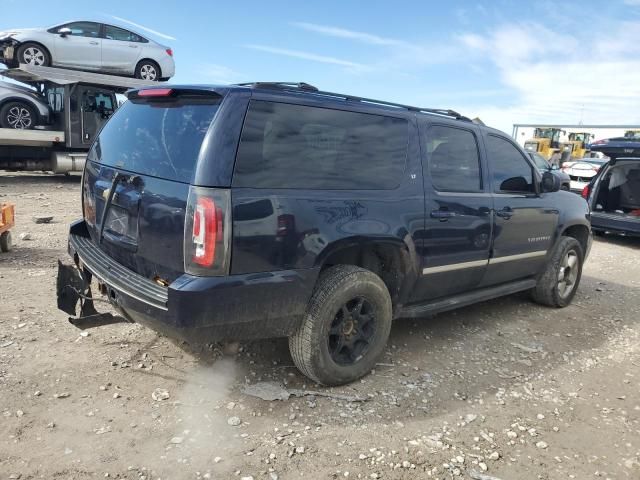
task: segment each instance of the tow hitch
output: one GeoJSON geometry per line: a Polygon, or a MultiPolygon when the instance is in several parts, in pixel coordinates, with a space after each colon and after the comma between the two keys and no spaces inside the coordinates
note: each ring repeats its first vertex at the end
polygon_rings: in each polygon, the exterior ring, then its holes
{"type": "Polygon", "coordinates": [[[57,304],[59,309],[70,315],[69,322],[76,327],[82,330],[117,323],[129,323],[129,321],[118,315],[114,315],[110,313],[100,313],[95,309],[94,301],[110,303],[106,300],[93,298],[91,290],[91,273],[85,270],[81,270],[75,265],[67,265],[58,260],[57,291],[57,304]],[[80,313],[76,317],[76,308],[78,303],[80,303],[80,313]]]}

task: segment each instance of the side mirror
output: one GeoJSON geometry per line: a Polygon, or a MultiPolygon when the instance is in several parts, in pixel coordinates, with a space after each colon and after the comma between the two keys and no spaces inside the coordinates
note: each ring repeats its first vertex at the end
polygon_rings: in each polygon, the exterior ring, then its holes
{"type": "Polygon", "coordinates": [[[62,37],[66,37],[66,36],[71,34],[72,32],[70,28],[66,27],[62,27],[56,32],[62,37]]]}
{"type": "Polygon", "coordinates": [[[544,172],[542,176],[542,180],[541,184],[543,192],[547,193],[556,192],[560,190],[561,184],[560,180],[558,176],[550,172],[544,172]]]}

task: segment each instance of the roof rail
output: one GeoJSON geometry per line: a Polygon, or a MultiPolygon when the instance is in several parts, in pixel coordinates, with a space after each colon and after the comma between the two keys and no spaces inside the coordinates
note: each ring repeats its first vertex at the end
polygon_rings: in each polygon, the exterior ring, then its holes
{"type": "Polygon", "coordinates": [[[249,86],[259,88],[269,88],[294,89],[296,88],[301,90],[315,92],[319,92],[318,88],[305,82],[248,82],[236,84],[242,86],[249,86]]]}
{"type": "Polygon", "coordinates": [[[279,89],[287,91],[302,91],[318,95],[339,98],[349,101],[367,103],[377,105],[389,106],[404,109],[415,112],[420,112],[438,115],[452,118],[463,121],[472,122],[472,120],[451,109],[440,109],[416,107],[398,103],[378,100],[362,97],[319,90],[317,87],[304,82],[247,82],[236,85],[258,88],[268,88],[279,89]]]}

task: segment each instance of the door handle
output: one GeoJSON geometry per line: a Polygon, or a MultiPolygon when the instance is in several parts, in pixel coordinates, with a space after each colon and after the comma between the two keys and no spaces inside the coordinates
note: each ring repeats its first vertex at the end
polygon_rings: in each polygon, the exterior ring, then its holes
{"type": "Polygon", "coordinates": [[[436,210],[435,210],[430,213],[431,218],[438,219],[442,222],[446,221],[450,218],[455,216],[455,212],[447,210],[440,209],[436,210]]]}
{"type": "Polygon", "coordinates": [[[134,45],[129,45],[129,48],[138,48],[138,46],[134,45]]]}
{"type": "Polygon", "coordinates": [[[509,219],[513,216],[514,212],[512,208],[507,206],[500,210],[496,211],[497,216],[508,220],[509,219]]]}
{"type": "Polygon", "coordinates": [[[97,45],[100,43],[96,41],[90,41],[89,43],[92,45],[97,45]]]}

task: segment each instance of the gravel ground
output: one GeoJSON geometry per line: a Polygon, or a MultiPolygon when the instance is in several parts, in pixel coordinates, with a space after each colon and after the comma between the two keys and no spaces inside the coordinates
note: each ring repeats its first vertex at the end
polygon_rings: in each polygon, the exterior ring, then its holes
{"type": "Polygon", "coordinates": [[[413,478],[542,479],[640,479],[640,240],[612,237],[596,239],[574,304],[560,311],[535,305],[524,295],[511,296],[420,321],[395,322],[386,354],[374,372],[356,384],[329,390],[310,384],[294,368],[284,339],[241,344],[233,355],[214,347],[195,349],[175,343],[139,325],[115,324],[81,334],[55,306],[56,258],[65,257],[67,223],[80,216],[79,177],[0,174],[0,200],[17,203],[14,250],[0,258],[0,479],[83,479],[88,478],[167,479],[413,478]],[[276,383],[290,390],[316,390],[316,394],[266,401],[243,393],[244,387],[261,382],[276,383]],[[33,215],[54,215],[52,224],[34,224],[33,215]],[[357,396],[352,400],[325,394],[357,396]]]}

